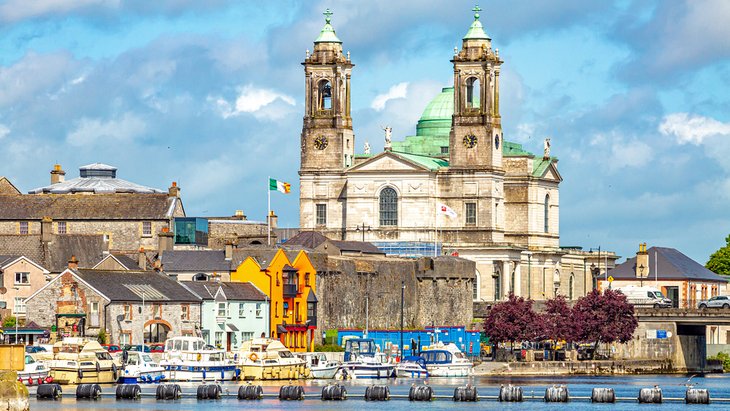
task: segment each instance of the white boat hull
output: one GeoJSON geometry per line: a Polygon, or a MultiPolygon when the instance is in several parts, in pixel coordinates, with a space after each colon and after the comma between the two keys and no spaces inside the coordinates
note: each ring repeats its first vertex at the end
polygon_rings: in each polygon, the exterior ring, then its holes
{"type": "Polygon", "coordinates": [[[216,366],[174,365],[165,365],[164,375],[166,380],[171,381],[224,381],[235,380],[237,375],[235,365],[216,366]]]}
{"type": "Polygon", "coordinates": [[[348,377],[356,379],[383,379],[392,378],[394,374],[394,365],[386,364],[362,364],[364,363],[350,364],[345,363],[341,368],[346,371],[348,377]]]}
{"type": "Polygon", "coordinates": [[[399,378],[427,378],[429,375],[428,370],[416,365],[407,365],[403,366],[396,366],[395,371],[396,369],[396,376],[399,378]]]}
{"type": "Polygon", "coordinates": [[[333,365],[335,366],[315,367],[310,368],[311,377],[317,379],[333,379],[337,373],[340,369],[340,365],[333,365]]]}
{"type": "Polygon", "coordinates": [[[471,371],[474,365],[470,364],[456,364],[434,365],[427,365],[429,377],[465,377],[471,375],[471,371]]]}

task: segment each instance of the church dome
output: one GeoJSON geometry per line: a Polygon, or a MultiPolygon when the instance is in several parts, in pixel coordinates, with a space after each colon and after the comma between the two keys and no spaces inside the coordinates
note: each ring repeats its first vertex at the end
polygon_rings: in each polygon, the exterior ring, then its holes
{"type": "Polygon", "coordinates": [[[454,87],[446,87],[433,99],[429,103],[424,110],[422,115],[419,120],[416,128],[418,136],[445,136],[448,138],[450,131],[453,113],[454,113],[454,87]]]}

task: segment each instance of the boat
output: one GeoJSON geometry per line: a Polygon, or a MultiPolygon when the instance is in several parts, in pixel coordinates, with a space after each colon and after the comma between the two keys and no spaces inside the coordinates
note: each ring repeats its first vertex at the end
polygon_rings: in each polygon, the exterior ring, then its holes
{"type": "Polygon", "coordinates": [[[303,359],[310,372],[311,378],[318,379],[333,379],[341,367],[341,363],[336,361],[329,361],[324,353],[320,352],[314,352],[310,353],[297,353],[296,356],[303,359]]]}
{"type": "Polygon", "coordinates": [[[237,379],[238,373],[234,362],[226,358],[226,352],[206,345],[205,341],[199,337],[185,336],[181,337],[174,337],[166,340],[163,358],[160,362],[160,366],[164,368],[165,379],[173,381],[224,381],[237,379]]]}
{"type": "Polygon", "coordinates": [[[239,351],[235,356],[242,378],[246,380],[271,380],[294,379],[305,378],[309,377],[309,370],[306,366],[305,360],[294,356],[291,351],[278,340],[267,338],[255,338],[251,340],[243,342],[239,351]]]}
{"type": "Polygon", "coordinates": [[[120,374],[118,382],[123,384],[152,383],[156,383],[165,379],[165,368],[154,362],[149,353],[134,351],[125,351],[122,355],[123,370],[120,374]]]}
{"type": "Polygon", "coordinates": [[[24,365],[23,371],[17,371],[18,381],[19,381],[26,385],[38,385],[46,383],[52,383],[53,379],[50,375],[50,371],[44,361],[38,361],[30,354],[25,354],[24,365]]]}
{"type": "Polygon", "coordinates": [[[119,366],[110,355],[97,341],[79,337],[68,337],[53,345],[53,353],[36,353],[36,360],[44,360],[54,382],[63,385],[69,384],[112,383],[117,381],[119,366]]]}
{"type": "Polygon", "coordinates": [[[427,378],[429,375],[425,361],[421,356],[406,356],[395,368],[396,376],[399,378],[427,378]]]}
{"type": "Polygon", "coordinates": [[[354,338],[346,341],[345,346],[345,362],[341,365],[342,373],[344,378],[366,379],[372,379],[391,378],[395,376],[394,369],[395,365],[388,362],[388,358],[386,354],[377,352],[375,343],[373,339],[363,338],[354,338]]]}
{"type": "Polygon", "coordinates": [[[467,359],[454,343],[444,344],[438,341],[438,343],[427,346],[418,354],[424,361],[429,377],[464,377],[470,375],[473,367],[473,363],[467,359]]]}

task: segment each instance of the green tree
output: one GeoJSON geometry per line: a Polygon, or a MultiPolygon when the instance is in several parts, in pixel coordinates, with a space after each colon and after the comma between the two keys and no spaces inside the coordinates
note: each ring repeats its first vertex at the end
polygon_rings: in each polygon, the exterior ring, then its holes
{"type": "Polygon", "coordinates": [[[705,266],[708,269],[713,272],[721,275],[730,276],[730,235],[728,235],[725,240],[726,240],[726,246],[722,247],[712,254],[709,259],[705,266]]]}
{"type": "Polygon", "coordinates": [[[16,317],[12,316],[7,316],[9,317],[5,317],[2,324],[3,326],[3,328],[12,328],[16,326],[16,321],[17,321],[16,317]]]}
{"type": "Polygon", "coordinates": [[[97,337],[97,341],[101,344],[106,344],[107,342],[108,336],[105,329],[100,329],[100,330],[97,337]]]}

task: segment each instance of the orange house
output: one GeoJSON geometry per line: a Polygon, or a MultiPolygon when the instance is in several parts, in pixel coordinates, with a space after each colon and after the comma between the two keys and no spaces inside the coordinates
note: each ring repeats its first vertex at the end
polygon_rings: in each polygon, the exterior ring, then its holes
{"type": "Polygon", "coordinates": [[[270,300],[270,306],[269,337],[278,339],[291,350],[297,352],[313,351],[314,332],[317,326],[316,317],[316,271],[305,251],[298,251],[292,262],[283,249],[277,249],[271,257],[253,254],[241,259],[243,260],[231,274],[231,282],[251,282],[268,296],[270,300]]]}

